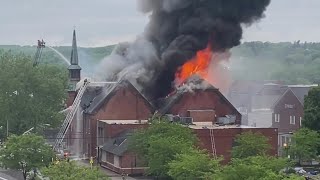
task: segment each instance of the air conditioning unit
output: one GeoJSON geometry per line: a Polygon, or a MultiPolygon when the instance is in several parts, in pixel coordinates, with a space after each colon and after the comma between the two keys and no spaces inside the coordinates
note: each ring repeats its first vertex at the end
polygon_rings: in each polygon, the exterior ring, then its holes
{"type": "Polygon", "coordinates": [[[191,117],[180,117],[180,123],[183,124],[187,125],[188,124],[193,124],[193,118],[191,117]]]}

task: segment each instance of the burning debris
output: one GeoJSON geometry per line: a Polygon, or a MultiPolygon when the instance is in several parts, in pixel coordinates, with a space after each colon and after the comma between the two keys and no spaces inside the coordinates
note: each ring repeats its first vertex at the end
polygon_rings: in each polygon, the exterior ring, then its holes
{"type": "Polygon", "coordinates": [[[242,36],[242,25],[249,25],[263,17],[263,14],[271,0],[165,0],[138,0],[139,8],[143,13],[150,14],[150,21],[144,32],[143,36],[137,38],[135,42],[119,46],[110,57],[106,58],[102,65],[103,71],[108,74],[104,76],[106,80],[125,79],[132,81],[138,89],[150,99],[155,99],[166,96],[170,92],[174,86],[177,86],[191,75],[196,74],[207,80],[219,89],[223,89],[222,85],[225,81],[225,75],[221,75],[221,62],[228,60],[229,55],[229,49],[240,44],[242,36]]]}

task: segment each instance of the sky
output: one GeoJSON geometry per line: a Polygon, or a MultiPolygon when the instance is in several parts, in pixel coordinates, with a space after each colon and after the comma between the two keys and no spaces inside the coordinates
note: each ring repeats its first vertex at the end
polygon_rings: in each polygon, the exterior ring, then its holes
{"type": "MultiPolygon", "coordinates": [[[[0,0],[1,4],[0,9],[0,45],[31,45],[36,43],[38,39],[44,39],[48,45],[55,46],[62,46],[71,44],[73,28],[75,28],[77,32],[78,45],[88,47],[104,46],[114,44],[125,41],[132,41],[136,37],[143,32],[144,28],[148,21],[148,16],[137,11],[136,0],[27,0],[0,0]]],[[[245,27],[243,41],[268,41],[273,42],[294,41],[298,40],[305,41],[320,42],[320,11],[316,8],[320,7],[320,0],[271,0],[271,3],[266,12],[266,17],[250,27],[245,27]]]]}

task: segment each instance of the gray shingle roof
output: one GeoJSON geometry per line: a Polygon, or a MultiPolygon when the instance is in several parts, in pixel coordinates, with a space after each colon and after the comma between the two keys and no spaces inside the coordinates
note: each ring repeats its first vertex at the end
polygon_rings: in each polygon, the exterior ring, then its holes
{"type": "Polygon", "coordinates": [[[308,96],[308,93],[311,89],[313,87],[290,87],[290,88],[296,96],[303,106],[304,102],[304,99],[307,94],[308,96]]]}
{"type": "Polygon", "coordinates": [[[114,138],[109,139],[103,146],[101,149],[107,152],[114,154],[118,156],[122,156],[128,149],[129,142],[128,141],[128,137],[132,135],[133,131],[134,130],[124,130],[126,131],[122,131],[119,135],[114,138]]]}
{"type": "Polygon", "coordinates": [[[104,103],[108,102],[111,97],[116,93],[116,91],[120,89],[120,88],[127,87],[134,91],[137,91],[141,97],[145,100],[146,103],[150,108],[153,112],[154,108],[153,105],[140,93],[138,89],[133,86],[132,83],[127,80],[125,80],[118,82],[108,83],[104,86],[99,88],[99,87],[88,89],[85,93],[82,98],[81,106],[84,108],[86,113],[90,114],[94,114],[103,104],[104,103]]]}

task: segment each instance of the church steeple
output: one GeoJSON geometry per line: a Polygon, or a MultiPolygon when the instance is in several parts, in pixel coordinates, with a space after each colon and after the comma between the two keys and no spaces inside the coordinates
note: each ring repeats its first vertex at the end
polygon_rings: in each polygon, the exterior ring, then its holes
{"type": "Polygon", "coordinates": [[[81,77],[80,71],[81,73],[81,68],[78,63],[77,43],[76,40],[76,33],[74,29],[73,33],[72,48],[71,52],[70,65],[68,68],[69,72],[69,81],[70,86],[69,87],[69,91],[75,91],[75,85],[80,81],[81,77]]]}
{"type": "MultiPolygon", "coordinates": [[[[78,65],[78,60],[77,45],[76,38],[76,34],[75,30],[73,31],[73,35],[72,46],[71,57],[70,61],[71,65],[78,65]]],[[[81,69],[80,66],[79,68],[81,69]]]]}

